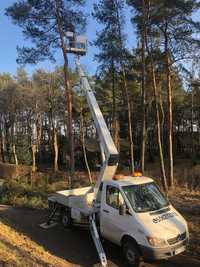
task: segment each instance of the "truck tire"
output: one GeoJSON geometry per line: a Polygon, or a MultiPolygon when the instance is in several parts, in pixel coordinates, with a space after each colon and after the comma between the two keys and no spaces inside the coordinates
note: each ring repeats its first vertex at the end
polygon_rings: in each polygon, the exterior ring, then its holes
{"type": "Polygon", "coordinates": [[[61,212],[61,222],[64,228],[70,228],[72,226],[72,222],[71,213],[69,209],[63,208],[61,212]]]}
{"type": "Polygon", "coordinates": [[[123,250],[123,254],[128,264],[128,266],[133,267],[139,267],[140,261],[140,253],[135,242],[134,242],[130,240],[125,240],[122,246],[123,250]]]}

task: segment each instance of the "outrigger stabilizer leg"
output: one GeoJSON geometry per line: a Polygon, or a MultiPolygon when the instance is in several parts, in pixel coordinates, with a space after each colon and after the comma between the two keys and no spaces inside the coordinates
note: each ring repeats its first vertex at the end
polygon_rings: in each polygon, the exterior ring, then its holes
{"type": "Polygon", "coordinates": [[[41,224],[40,223],[40,227],[44,229],[48,229],[53,227],[58,224],[57,223],[57,222],[52,220],[54,219],[52,218],[54,218],[56,213],[59,208],[59,204],[58,206],[55,202],[54,207],[50,215],[51,216],[49,216],[47,221],[41,224]]]}
{"type": "Polygon", "coordinates": [[[95,217],[95,213],[91,215],[90,215],[89,219],[90,227],[91,236],[92,236],[94,243],[98,253],[101,264],[102,267],[107,267],[107,260],[106,255],[104,251],[103,247],[101,243],[98,231],[96,226],[95,217]]]}

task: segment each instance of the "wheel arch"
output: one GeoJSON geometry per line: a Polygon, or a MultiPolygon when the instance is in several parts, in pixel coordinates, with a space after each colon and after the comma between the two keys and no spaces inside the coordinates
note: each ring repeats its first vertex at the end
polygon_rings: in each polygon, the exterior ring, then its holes
{"type": "Polygon", "coordinates": [[[124,243],[130,241],[128,242],[133,242],[138,249],[139,252],[142,257],[142,252],[140,247],[138,243],[135,238],[129,235],[125,234],[121,239],[120,243],[121,247],[122,247],[124,243]]]}

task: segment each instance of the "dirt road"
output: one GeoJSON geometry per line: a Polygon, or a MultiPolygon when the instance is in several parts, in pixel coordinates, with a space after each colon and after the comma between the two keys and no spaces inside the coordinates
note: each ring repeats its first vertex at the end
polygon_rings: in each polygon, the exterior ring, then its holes
{"type": "MultiPolygon", "coordinates": [[[[84,267],[95,267],[100,266],[97,254],[95,248],[88,232],[89,231],[75,228],[70,230],[61,228],[63,226],[58,225],[53,228],[46,230],[40,228],[38,224],[44,222],[45,215],[45,211],[39,210],[22,209],[2,206],[0,206],[0,219],[2,218],[12,227],[24,234],[43,247],[52,254],[65,260],[75,267],[81,266],[84,267]]],[[[154,263],[142,263],[140,267],[200,267],[200,261],[181,255],[182,256],[177,256],[167,261],[163,261],[154,263]]],[[[119,248],[107,242],[104,242],[104,246],[109,262],[109,267],[125,267],[125,265],[119,248]]]]}

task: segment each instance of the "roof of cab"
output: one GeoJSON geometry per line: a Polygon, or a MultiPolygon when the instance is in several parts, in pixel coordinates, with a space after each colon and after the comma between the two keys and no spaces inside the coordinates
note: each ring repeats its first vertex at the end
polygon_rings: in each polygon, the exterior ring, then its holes
{"type": "Polygon", "coordinates": [[[113,185],[114,184],[117,184],[121,186],[135,185],[149,183],[153,182],[154,180],[148,177],[143,176],[139,177],[125,176],[124,177],[124,178],[117,180],[112,180],[113,185]]]}

